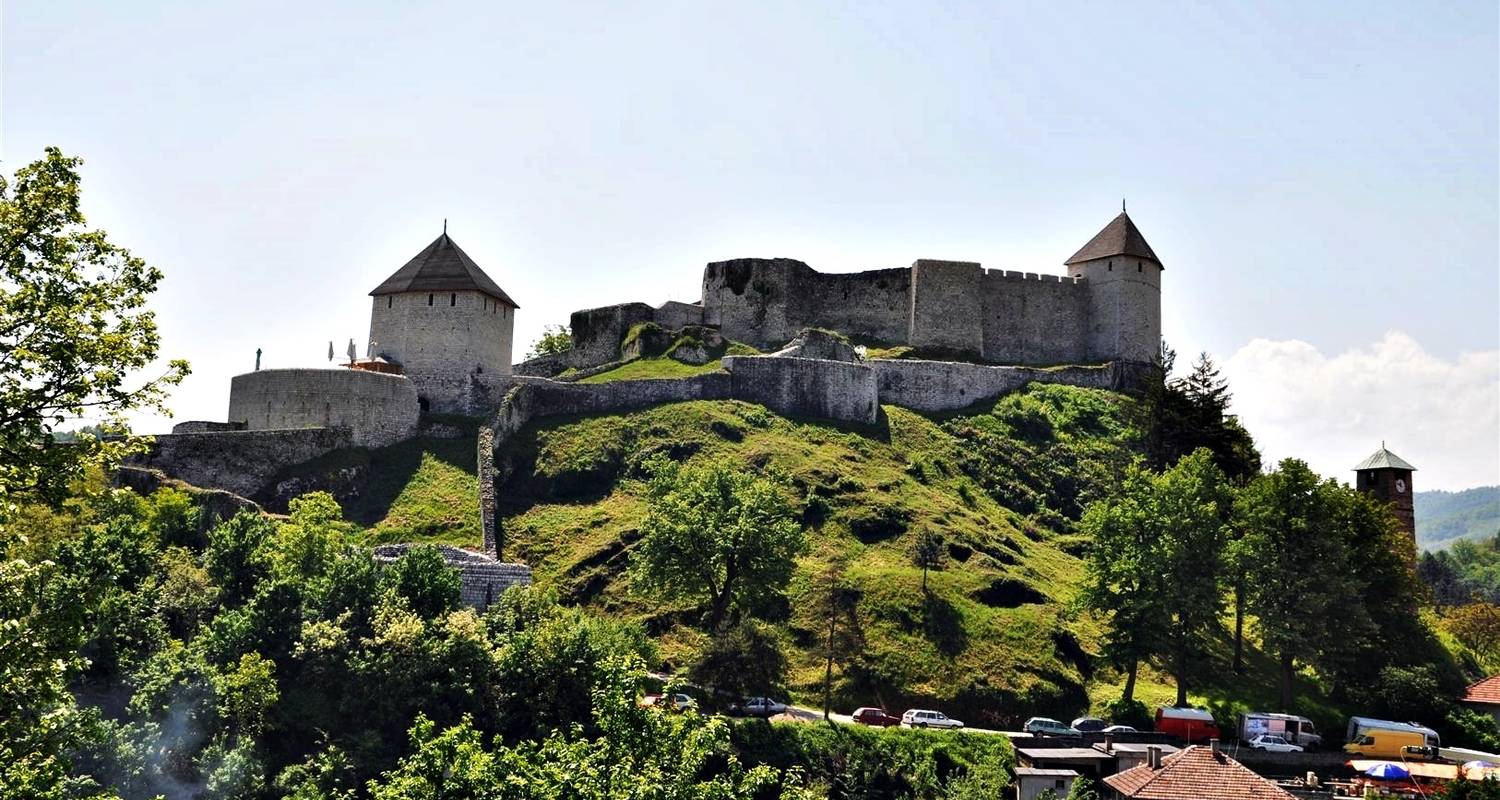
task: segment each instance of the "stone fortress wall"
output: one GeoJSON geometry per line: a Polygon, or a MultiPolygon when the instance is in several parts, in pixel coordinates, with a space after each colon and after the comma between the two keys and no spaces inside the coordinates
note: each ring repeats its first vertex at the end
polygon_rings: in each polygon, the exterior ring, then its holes
{"type": "Polygon", "coordinates": [[[351,431],[352,441],[356,446],[379,447],[410,437],[419,425],[420,406],[416,389],[411,381],[401,376],[354,369],[268,369],[234,376],[231,381],[228,421],[242,424],[249,431],[312,428],[341,428],[351,431]]]}
{"type": "Polygon", "coordinates": [[[694,323],[717,327],[724,337],[765,349],[780,346],[806,328],[832,329],[861,342],[915,347],[996,364],[1039,365],[1125,361],[1149,362],[1156,356],[1160,333],[1160,269],[1119,257],[1072,265],[1067,276],[983,269],[979,263],[922,259],[906,269],[886,269],[852,273],[821,273],[793,259],[741,259],[711,263],[705,268],[701,304],[668,303],[656,308],[640,302],[577,311],[570,320],[575,346],[564,359],[520,367],[522,371],[542,375],[558,364],[583,369],[618,359],[620,342],[632,326],[651,321],[670,330],[694,323]]]}

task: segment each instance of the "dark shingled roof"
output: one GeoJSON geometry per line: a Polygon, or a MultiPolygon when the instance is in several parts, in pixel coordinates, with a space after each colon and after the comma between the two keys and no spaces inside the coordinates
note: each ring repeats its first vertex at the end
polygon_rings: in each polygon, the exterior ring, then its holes
{"type": "Polygon", "coordinates": [[[519,307],[445,232],[371,292],[371,296],[409,292],[458,291],[479,291],[515,308],[519,307]]]}
{"type": "Polygon", "coordinates": [[[1146,258],[1161,266],[1161,262],[1136,226],[1126,213],[1122,212],[1107,225],[1065,263],[1069,265],[1092,260],[1116,256],[1126,256],[1146,258]]]}

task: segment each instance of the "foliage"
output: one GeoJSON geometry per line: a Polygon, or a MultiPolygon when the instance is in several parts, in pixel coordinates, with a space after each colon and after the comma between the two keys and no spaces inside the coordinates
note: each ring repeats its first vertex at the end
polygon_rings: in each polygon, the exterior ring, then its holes
{"type": "Polygon", "coordinates": [[[1454,606],[1474,602],[1500,603],[1500,534],[1490,538],[1476,541],[1462,540],[1455,542],[1448,550],[1423,552],[1417,564],[1418,573],[1431,590],[1438,606],[1454,606]]]}
{"type": "Polygon", "coordinates": [[[735,697],[762,696],[780,692],[784,687],[787,664],[777,633],[773,627],[757,620],[743,619],[736,624],[714,634],[698,659],[690,668],[688,676],[694,683],[735,697]]]}
{"type": "Polygon", "coordinates": [[[929,569],[941,569],[946,562],[946,553],[944,540],[941,535],[933,531],[927,530],[919,534],[912,552],[913,563],[922,569],[922,588],[925,595],[927,591],[927,574],[929,569]]]}
{"type": "Polygon", "coordinates": [[[784,588],[792,573],[792,559],[804,549],[804,538],[788,500],[774,482],[741,470],[725,460],[685,466],[659,456],[645,465],[650,477],[650,509],[643,525],[643,538],[634,557],[634,579],[641,588],[673,596],[705,599],[709,628],[717,630],[731,610],[752,611],[784,588]]]}
{"type": "Polygon", "coordinates": [[[1417,542],[1420,549],[1435,551],[1443,550],[1460,540],[1476,540],[1490,539],[1500,533],[1500,486],[1484,486],[1453,492],[1440,490],[1417,492],[1413,495],[1415,509],[1417,542]]]}
{"type": "Polygon", "coordinates": [[[1161,356],[1147,385],[1142,410],[1147,419],[1148,439],[1148,454],[1155,469],[1165,469],[1199,448],[1209,449],[1216,464],[1233,481],[1243,481],[1259,473],[1261,466],[1260,457],[1249,434],[1228,411],[1232,397],[1227,384],[1207,353],[1201,353],[1187,376],[1175,380],[1170,377],[1176,358],[1175,352],[1163,344],[1161,356]]]}
{"type": "Polygon", "coordinates": [[[558,355],[572,348],[571,332],[568,326],[562,325],[549,325],[544,327],[543,335],[533,343],[525,359],[529,360],[543,356],[558,355]]]}
{"type": "Polygon", "coordinates": [[[419,800],[426,798],[486,798],[525,800],[714,800],[744,797],[811,799],[798,785],[796,774],[763,767],[744,768],[731,748],[724,721],[637,707],[634,692],[643,675],[639,662],[612,659],[603,664],[607,681],[594,693],[591,726],[600,733],[589,737],[578,728],[560,729],[543,738],[511,745],[492,740],[489,746],[469,718],[443,731],[423,716],[411,729],[414,753],[369,786],[373,800],[419,800]]]}
{"type": "Polygon", "coordinates": [[[139,440],[101,438],[81,429],[65,445],[52,437],[59,426],[86,413],[106,417],[109,433],[124,432],[119,416],[136,408],[163,411],[166,392],[189,373],[186,361],[172,360],[159,376],[139,381],[133,376],[157,359],[159,338],[153,313],[143,309],[163,273],[109,241],[104,231],[86,229],[81,204],[80,161],[49,147],[44,158],[18,169],[13,181],[0,180],[0,511],[21,500],[38,499],[56,506],[89,465],[112,463],[145,445],[139,440]]]}
{"type": "Polygon", "coordinates": [[[1178,704],[1185,704],[1189,667],[1199,661],[1208,638],[1219,627],[1218,618],[1223,602],[1218,578],[1231,499],[1224,478],[1206,447],[1193,453],[1159,476],[1136,465],[1127,471],[1119,498],[1090,505],[1081,526],[1093,538],[1081,598],[1090,609],[1111,615],[1106,653],[1130,673],[1123,700],[1133,700],[1133,675],[1141,661],[1157,656],[1168,659],[1178,683],[1178,704]]]}
{"type": "Polygon", "coordinates": [[[1364,495],[1330,480],[1322,481],[1301,461],[1286,459],[1272,472],[1255,479],[1241,492],[1236,505],[1237,521],[1246,534],[1236,549],[1247,578],[1247,606],[1256,619],[1265,647],[1282,659],[1282,706],[1291,706],[1293,673],[1299,663],[1314,666],[1351,696],[1370,684],[1383,667],[1435,655],[1432,639],[1415,615],[1422,595],[1413,575],[1411,544],[1388,511],[1364,495]]]}
{"type": "Polygon", "coordinates": [[[1500,782],[1492,778],[1487,778],[1482,781],[1473,781],[1463,780],[1449,782],[1433,790],[1428,796],[1437,800],[1500,800],[1500,782]]]}
{"type": "Polygon", "coordinates": [[[832,798],[898,798],[927,799],[1001,796],[981,793],[1008,785],[1015,755],[1007,737],[982,734],[896,728],[878,729],[842,725],[764,724],[756,721],[735,725],[731,733],[735,748],[746,763],[766,765],[782,771],[801,769],[816,796],[832,798]]]}

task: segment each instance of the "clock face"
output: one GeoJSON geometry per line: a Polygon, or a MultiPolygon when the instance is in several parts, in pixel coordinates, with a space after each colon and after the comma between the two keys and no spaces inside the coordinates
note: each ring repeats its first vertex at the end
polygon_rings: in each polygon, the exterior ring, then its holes
{"type": "Polygon", "coordinates": [[[1404,479],[1397,479],[1395,483],[1395,488],[1398,493],[1404,493],[1406,486],[1404,479]]]}

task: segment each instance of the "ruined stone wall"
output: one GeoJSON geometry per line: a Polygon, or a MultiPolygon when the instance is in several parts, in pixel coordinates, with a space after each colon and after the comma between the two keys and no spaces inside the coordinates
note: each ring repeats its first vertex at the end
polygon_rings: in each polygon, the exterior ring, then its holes
{"type": "Polygon", "coordinates": [[[1002,364],[1056,364],[1090,361],[1087,336],[1090,297],[1084,280],[1053,275],[996,270],[986,270],[980,283],[982,346],[982,356],[985,361],[1002,364]]]}
{"type": "Polygon", "coordinates": [[[228,418],[230,423],[243,423],[249,431],[287,429],[340,427],[350,429],[354,444],[371,447],[383,446],[410,437],[417,429],[419,414],[418,391],[406,377],[352,369],[272,369],[242,374],[232,377],[228,418]]]}
{"type": "Polygon", "coordinates": [[[655,321],[655,309],[645,303],[633,302],[574,312],[569,319],[573,345],[568,355],[570,366],[581,368],[617,360],[622,339],[627,331],[636,324],[655,321]]]}
{"type": "Polygon", "coordinates": [[[906,339],[911,273],[904,268],[833,274],[819,273],[800,261],[789,259],[740,259],[707,264],[703,281],[704,324],[717,325],[725,337],[766,349],[783,346],[805,328],[814,327],[835,330],[856,339],[900,344],[906,339]]]}
{"type": "Polygon", "coordinates": [[[978,403],[990,401],[1033,382],[1054,383],[1102,389],[1121,389],[1128,380],[1114,364],[1089,367],[1078,366],[1047,368],[1016,366],[992,366],[967,363],[914,360],[873,360],[866,363],[873,369],[877,382],[880,402],[930,413],[956,411],[978,403]]]}
{"type": "Polygon", "coordinates": [[[182,433],[156,436],[150,452],[127,460],[127,465],[159,470],[169,476],[201,488],[224,490],[243,497],[253,497],[284,469],[336,450],[355,446],[351,430],[341,428],[308,428],[292,430],[256,430],[204,433],[182,433]]]}

